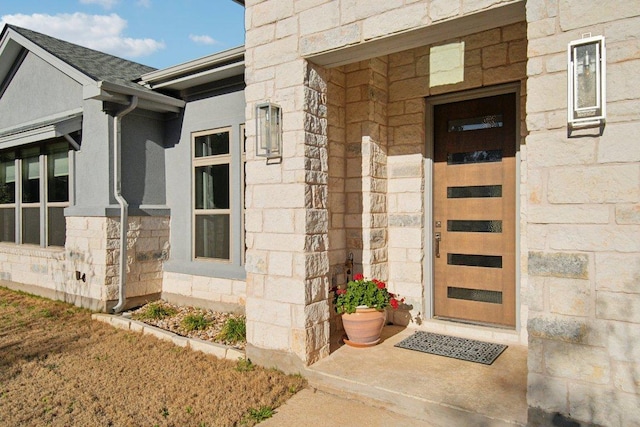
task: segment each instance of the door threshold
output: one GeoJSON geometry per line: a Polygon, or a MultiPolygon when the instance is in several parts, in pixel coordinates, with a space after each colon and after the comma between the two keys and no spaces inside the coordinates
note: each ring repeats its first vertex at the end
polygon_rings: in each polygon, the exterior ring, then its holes
{"type": "Polygon", "coordinates": [[[513,345],[528,346],[526,330],[520,331],[513,329],[502,327],[491,326],[457,321],[453,321],[450,319],[436,318],[426,319],[415,329],[431,332],[450,335],[473,339],[513,345]]]}

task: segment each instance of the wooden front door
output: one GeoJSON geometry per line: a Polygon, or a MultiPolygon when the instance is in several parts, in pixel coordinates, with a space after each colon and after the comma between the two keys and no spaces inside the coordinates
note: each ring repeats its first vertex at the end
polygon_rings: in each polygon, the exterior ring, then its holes
{"type": "Polygon", "coordinates": [[[500,95],[434,106],[434,214],[433,218],[435,299],[434,312],[436,317],[515,327],[515,203],[516,97],[514,93],[500,95]]]}

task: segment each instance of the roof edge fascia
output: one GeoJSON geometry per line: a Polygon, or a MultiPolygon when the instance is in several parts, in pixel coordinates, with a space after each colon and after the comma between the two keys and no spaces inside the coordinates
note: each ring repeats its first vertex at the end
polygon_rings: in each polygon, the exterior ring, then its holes
{"type": "Polygon", "coordinates": [[[3,130],[0,140],[0,149],[9,148],[56,137],[59,137],[82,128],[82,119],[83,121],[82,109],[75,109],[41,119],[28,122],[3,130]]]}
{"type": "Polygon", "coordinates": [[[244,56],[245,49],[244,45],[183,63],[163,69],[150,72],[142,75],[141,78],[142,82],[152,84],[161,80],[167,80],[185,77],[185,74],[194,73],[200,71],[204,68],[210,68],[220,64],[236,60],[240,62],[244,56]]]}
{"type": "Polygon", "coordinates": [[[12,40],[19,44],[29,51],[74,80],[83,85],[95,83],[95,80],[46,50],[9,27],[6,27],[7,31],[0,47],[0,55],[9,41],[12,40]]]}

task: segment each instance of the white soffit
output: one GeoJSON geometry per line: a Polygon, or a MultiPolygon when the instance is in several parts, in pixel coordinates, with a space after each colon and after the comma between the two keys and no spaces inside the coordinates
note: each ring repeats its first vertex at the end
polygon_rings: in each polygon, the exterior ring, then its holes
{"type": "Polygon", "coordinates": [[[465,16],[444,21],[384,37],[329,51],[305,55],[305,58],[314,63],[330,68],[357,62],[422,46],[429,45],[512,24],[526,20],[525,0],[512,3],[465,16]]]}

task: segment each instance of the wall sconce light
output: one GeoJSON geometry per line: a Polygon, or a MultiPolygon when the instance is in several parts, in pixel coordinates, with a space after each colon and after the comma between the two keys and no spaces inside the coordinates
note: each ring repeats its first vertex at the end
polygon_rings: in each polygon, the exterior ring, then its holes
{"type": "Polygon", "coordinates": [[[605,40],[603,36],[597,36],[591,37],[589,33],[585,38],[570,42],[568,46],[568,136],[573,130],[583,128],[600,127],[600,134],[602,134],[606,119],[606,69],[605,40]]]}
{"type": "Polygon", "coordinates": [[[256,105],[256,155],[262,157],[269,159],[282,157],[282,110],[279,106],[268,102],[256,105]]]}

